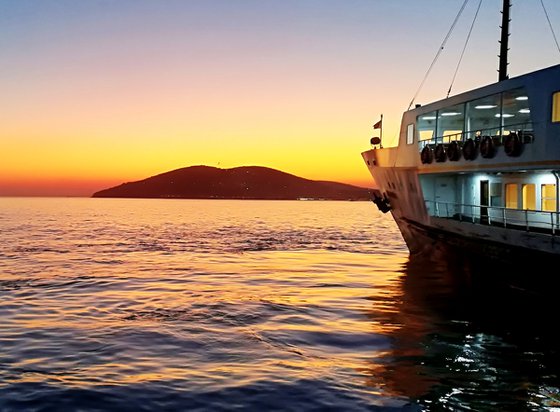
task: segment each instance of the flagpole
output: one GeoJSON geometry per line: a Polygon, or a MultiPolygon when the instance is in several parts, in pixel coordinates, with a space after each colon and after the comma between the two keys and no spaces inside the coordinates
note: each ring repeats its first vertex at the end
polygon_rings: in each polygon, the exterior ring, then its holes
{"type": "Polygon", "coordinates": [[[381,114],[381,118],[380,123],[381,121],[380,130],[380,148],[384,147],[382,145],[383,126],[383,114],[381,114]]]}

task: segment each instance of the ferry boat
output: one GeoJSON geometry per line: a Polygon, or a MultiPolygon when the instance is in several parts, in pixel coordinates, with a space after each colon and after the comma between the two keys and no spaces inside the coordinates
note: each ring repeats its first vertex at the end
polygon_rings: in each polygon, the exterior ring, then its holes
{"type": "Polygon", "coordinates": [[[372,148],[361,154],[375,182],[373,200],[381,211],[392,213],[411,254],[432,253],[436,247],[450,249],[468,256],[483,256],[493,261],[522,264],[560,263],[560,64],[513,78],[507,76],[507,38],[509,34],[509,0],[503,0],[503,10],[499,77],[498,82],[428,104],[414,107],[403,114],[397,147],[382,147],[379,138],[372,138],[372,148]]]}

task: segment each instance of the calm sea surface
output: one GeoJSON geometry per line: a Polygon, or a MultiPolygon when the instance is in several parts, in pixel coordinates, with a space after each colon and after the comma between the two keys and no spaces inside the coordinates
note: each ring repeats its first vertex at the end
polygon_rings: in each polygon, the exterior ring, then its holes
{"type": "Polygon", "coordinates": [[[0,410],[116,410],[120,411],[167,410],[354,411],[383,410],[560,410],[559,378],[558,309],[553,302],[466,281],[441,265],[411,260],[393,220],[368,202],[85,199],[0,198],[0,410]]]}

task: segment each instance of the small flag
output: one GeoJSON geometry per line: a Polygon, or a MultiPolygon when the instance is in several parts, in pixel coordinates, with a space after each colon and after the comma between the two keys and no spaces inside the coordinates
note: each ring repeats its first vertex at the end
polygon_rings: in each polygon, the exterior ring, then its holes
{"type": "Polygon", "coordinates": [[[372,126],[374,127],[372,128],[376,129],[380,129],[382,125],[382,120],[380,120],[372,126]]]}

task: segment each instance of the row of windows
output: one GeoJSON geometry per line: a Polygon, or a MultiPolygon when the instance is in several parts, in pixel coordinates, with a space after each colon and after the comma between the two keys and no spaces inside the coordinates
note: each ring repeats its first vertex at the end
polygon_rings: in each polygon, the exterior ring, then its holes
{"type": "MultiPolygon", "coordinates": [[[[446,137],[448,141],[457,140],[462,140],[465,133],[468,137],[473,137],[477,134],[492,135],[507,134],[511,131],[523,130],[528,131],[532,130],[531,117],[527,96],[524,89],[520,88],[442,109],[421,115],[417,117],[416,125],[419,141],[434,139],[436,137],[446,137]]],[[[552,122],[560,122],[560,91],[553,94],[552,105],[552,122]]],[[[415,139],[415,125],[410,123],[407,127],[407,144],[413,144],[415,139]]]]}
{"type": "MultiPolygon", "coordinates": [[[[521,199],[521,209],[533,210],[537,210],[536,188],[536,184],[521,184],[521,198],[519,195],[519,184],[505,184],[505,208],[519,209],[519,202],[521,199]]],[[[542,184],[541,189],[540,210],[545,211],[556,211],[556,184],[542,184]]]]}
{"type": "Polygon", "coordinates": [[[451,141],[460,139],[463,133],[482,133],[486,135],[497,135],[510,130],[527,129],[531,122],[531,118],[527,95],[524,89],[520,88],[489,96],[452,106],[439,110],[423,114],[417,117],[416,123],[419,140],[430,140],[436,137],[449,137],[451,141]]]}

